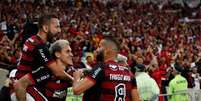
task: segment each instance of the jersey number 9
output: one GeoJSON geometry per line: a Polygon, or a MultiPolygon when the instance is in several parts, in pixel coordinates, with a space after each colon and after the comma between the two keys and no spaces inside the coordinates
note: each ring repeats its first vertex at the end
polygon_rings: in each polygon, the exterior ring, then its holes
{"type": "Polygon", "coordinates": [[[125,101],[126,91],[125,84],[121,83],[119,84],[115,87],[115,100],[113,101],[125,101]]]}

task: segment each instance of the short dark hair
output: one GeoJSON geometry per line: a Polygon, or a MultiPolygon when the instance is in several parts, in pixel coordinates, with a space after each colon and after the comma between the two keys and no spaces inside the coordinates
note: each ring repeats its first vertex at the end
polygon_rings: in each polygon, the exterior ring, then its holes
{"type": "Polygon", "coordinates": [[[52,14],[49,13],[47,14],[41,15],[39,19],[38,20],[38,28],[41,29],[43,25],[48,24],[52,18],[59,18],[55,15],[57,14],[51,13],[52,14]]]}
{"type": "Polygon", "coordinates": [[[113,36],[104,36],[104,40],[105,40],[109,43],[113,43],[111,44],[115,45],[116,50],[119,51],[120,49],[120,45],[116,38],[113,36]]]}

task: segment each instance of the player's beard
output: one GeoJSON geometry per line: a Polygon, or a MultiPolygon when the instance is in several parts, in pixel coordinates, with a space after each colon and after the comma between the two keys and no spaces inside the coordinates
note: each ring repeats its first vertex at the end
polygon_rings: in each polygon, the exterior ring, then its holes
{"type": "Polygon", "coordinates": [[[51,43],[54,41],[54,34],[52,32],[48,31],[47,34],[47,41],[51,43]]]}
{"type": "Polygon", "coordinates": [[[96,61],[99,62],[104,62],[104,51],[102,50],[100,51],[98,51],[96,57],[96,61]]]}

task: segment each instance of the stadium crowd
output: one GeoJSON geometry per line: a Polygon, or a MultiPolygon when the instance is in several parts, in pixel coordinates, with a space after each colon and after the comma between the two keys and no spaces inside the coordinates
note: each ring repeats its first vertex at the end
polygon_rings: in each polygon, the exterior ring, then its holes
{"type": "MultiPolygon", "coordinates": [[[[81,64],[90,65],[93,61],[93,51],[97,48],[100,41],[104,35],[111,35],[117,38],[121,42],[120,47],[120,54],[125,56],[129,65],[135,60],[139,63],[145,65],[146,70],[157,83],[162,92],[165,87],[172,78],[171,73],[171,67],[179,67],[182,75],[187,79],[189,88],[200,89],[201,59],[201,25],[199,21],[188,22],[185,18],[188,14],[185,14],[184,8],[180,5],[171,5],[167,4],[162,7],[164,8],[159,8],[157,4],[147,3],[149,4],[140,4],[133,2],[130,0],[86,0],[60,0],[40,1],[33,2],[24,0],[10,0],[12,1],[2,0],[0,2],[0,60],[2,64],[8,64],[17,65],[18,60],[20,57],[22,45],[27,38],[37,33],[37,26],[36,26],[38,17],[43,13],[54,12],[59,16],[61,25],[61,31],[55,39],[66,39],[71,43],[72,53],[73,51],[75,65],[81,64]],[[87,59],[83,58],[87,56],[87,59]]],[[[196,15],[192,17],[193,19],[197,19],[201,18],[201,10],[199,8],[196,15]]]]}

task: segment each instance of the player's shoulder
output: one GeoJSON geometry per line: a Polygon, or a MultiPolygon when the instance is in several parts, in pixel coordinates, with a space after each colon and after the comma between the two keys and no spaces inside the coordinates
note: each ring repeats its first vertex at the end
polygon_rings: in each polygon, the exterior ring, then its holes
{"type": "Polygon", "coordinates": [[[25,44],[36,45],[38,45],[40,43],[39,40],[38,40],[36,35],[32,36],[26,40],[25,44]]]}

